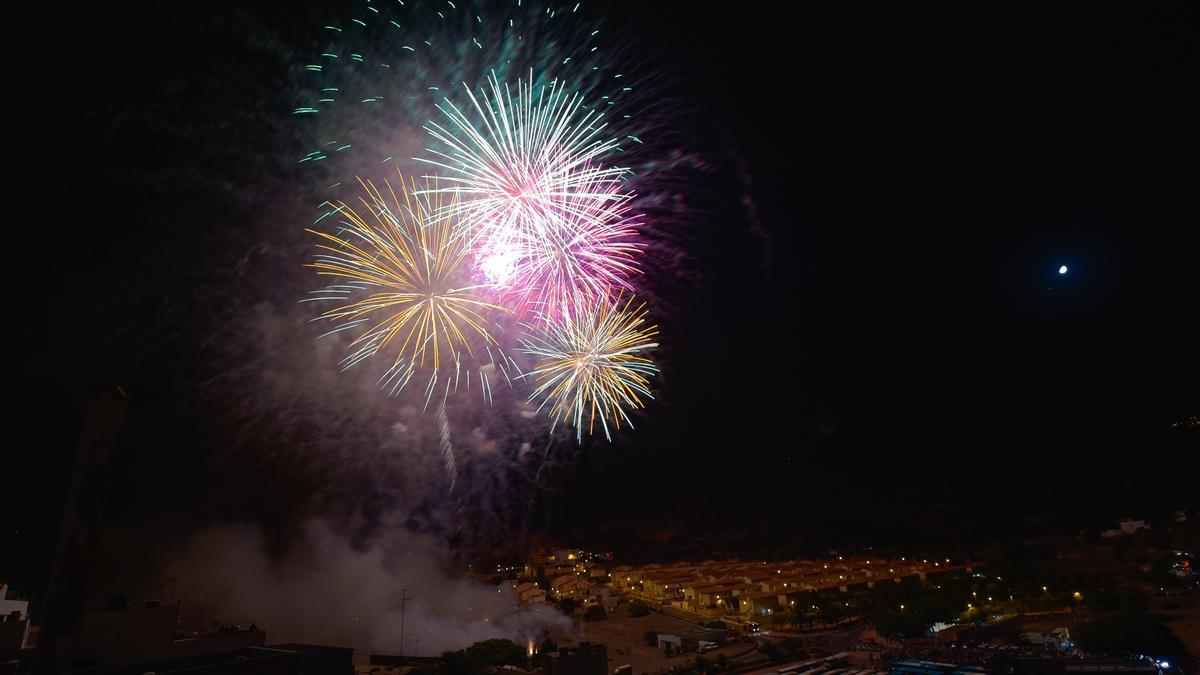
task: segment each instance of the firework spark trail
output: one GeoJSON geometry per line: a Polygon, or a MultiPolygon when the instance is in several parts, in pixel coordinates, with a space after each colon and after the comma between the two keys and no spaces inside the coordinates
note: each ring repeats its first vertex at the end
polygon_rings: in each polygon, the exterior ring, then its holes
{"type": "MultiPolygon", "coordinates": [[[[365,193],[359,200],[369,219],[344,202],[336,203],[318,222],[330,216],[341,216],[336,233],[308,229],[318,239],[316,256],[308,266],[339,281],[313,293],[304,301],[331,301],[339,303],[314,319],[337,323],[325,336],[347,330],[362,331],[349,343],[349,353],[340,364],[346,370],[398,343],[394,360],[379,382],[393,395],[405,388],[420,368],[432,367],[425,388],[426,407],[435,390],[447,359],[453,363],[452,379],[456,380],[464,359],[475,355],[474,340],[487,347],[497,343],[488,330],[486,312],[505,310],[481,298],[478,285],[468,284],[467,248],[453,237],[454,224],[451,218],[434,215],[442,210],[441,196],[435,191],[418,193],[415,181],[407,185],[402,177],[399,195],[388,181],[382,191],[369,181],[359,179],[365,193]]],[[[425,182],[425,188],[436,187],[434,182],[425,182]]]]}
{"type": "Polygon", "coordinates": [[[581,443],[585,420],[589,436],[598,420],[607,439],[611,441],[610,421],[617,430],[623,421],[633,427],[626,408],[643,408],[642,397],[653,398],[649,388],[649,378],[658,372],[656,366],[644,353],[658,346],[652,339],[658,332],[656,326],[644,326],[647,312],[642,304],[632,309],[633,296],[625,300],[605,301],[590,305],[577,306],[569,313],[529,327],[532,335],[521,342],[525,353],[538,357],[538,365],[525,375],[535,381],[535,388],[529,400],[542,399],[538,411],[549,404],[553,430],[561,421],[576,429],[576,441],[581,443]]]}
{"type": "Polygon", "coordinates": [[[482,239],[488,248],[500,249],[529,240],[543,239],[543,232],[566,218],[578,225],[597,227],[619,215],[615,213],[629,196],[616,187],[623,183],[629,169],[603,163],[620,147],[617,141],[604,135],[603,112],[585,107],[579,93],[568,94],[559,80],[534,88],[532,71],[526,80],[518,80],[516,94],[493,73],[479,96],[463,85],[471,105],[464,111],[447,98],[437,107],[447,119],[445,125],[430,121],[424,129],[447,150],[426,149],[434,158],[413,158],[443,170],[443,183],[436,191],[459,198],[445,207],[473,244],[482,239]]]}
{"type": "MultiPolygon", "coordinates": [[[[520,317],[532,309],[535,316],[552,317],[579,303],[593,303],[610,297],[617,291],[633,291],[628,277],[641,272],[637,261],[643,246],[637,238],[640,216],[628,214],[628,195],[621,195],[618,207],[600,206],[588,197],[571,196],[564,199],[573,207],[537,230],[536,235],[526,236],[504,248],[481,247],[478,252],[483,272],[500,293],[504,304],[520,317]]],[[[606,189],[618,190],[615,186],[606,183],[606,189]]]]}
{"type": "Polygon", "coordinates": [[[451,439],[450,427],[446,412],[445,402],[443,401],[437,406],[436,417],[439,434],[439,447],[443,460],[446,474],[450,482],[448,492],[453,492],[457,479],[457,469],[451,439]]]}
{"type": "Polygon", "coordinates": [[[477,254],[482,273],[502,290],[510,308],[522,315],[531,308],[540,316],[553,317],[579,302],[595,302],[609,297],[614,290],[632,290],[626,278],[637,270],[636,257],[642,248],[636,239],[639,220],[628,213],[633,194],[626,184],[628,169],[603,163],[619,146],[615,140],[605,137],[601,111],[584,107],[579,93],[568,93],[559,81],[535,88],[533,74],[516,83],[516,94],[493,73],[481,95],[465,90],[471,105],[461,109],[447,98],[438,108],[448,120],[446,125],[431,121],[425,128],[447,151],[429,149],[433,158],[417,159],[449,173],[436,189],[455,198],[446,207],[477,254]]]}
{"type": "MultiPolygon", "coordinates": [[[[690,175],[712,171],[707,160],[695,153],[696,129],[683,121],[695,111],[673,95],[666,75],[671,63],[648,42],[629,38],[631,33],[609,30],[607,18],[585,3],[563,4],[533,0],[467,0],[391,3],[368,0],[347,0],[330,8],[330,15],[322,21],[324,44],[294,63],[295,95],[292,119],[305,147],[295,158],[305,167],[306,187],[325,198],[353,186],[350,175],[374,176],[396,165],[411,175],[421,169],[413,159],[431,143],[444,154],[452,151],[421,128],[433,120],[457,136],[456,127],[438,107],[453,103],[479,134],[488,135],[483,123],[498,111],[477,110],[493,97],[493,84],[503,85],[500,97],[518,98],[522,83],[531,93],[560,91],[565,104],[576,96],[582,103],[575,117],[591,114],[607,125],[600,134],[621,143],[608,167],[633,167],[624,184],[638,193],[634,208],[647,217],[639,223],[644,275],[637,292],[660,310],[670,310],[678,301],[672,291],[681,276],[698,277],[697,261],[687,248],[693,230],[677,226],[688,221],[697,205],[690,175]]],[[[506,249],[500,236],[492,256],[475,261],[493,272],[513,267],[514,252],[506,249]]],[[[459,176],[440,168],[444,178],[459,176]]]]}
{"type": "Polygon", "coordinates": [[[643,63],[642,55],[632,55],[627,40],[610,40],[601,19],[581,9],[582,3],[564,7],[532,0],[497,2],[490,0],[456,0],[452,2],[383,3],[355,0],[349,14],[325,24],[329,41],[322,53],[312,55],[296,72],[301,88],[292,113],[308,131],[308,151],[299,161],[327,177],[336,187],[344,177],[365,171],[367,167],[405,162],[413,153],[401,129],[418,129],[430,119],[445,96],[464,83],[472,89],[484,86],[490,74],[504,81],[532,71],[535,85],[556,83],[577,92],[621,122],[622,133],[633,144],[641,144],[648,131],[636,121],[648,101],[661,102],[652,94],[654,82],[624,71],[622,64],[643,63]]]}
{"type": "Polygon", "coordinates": [[[530,482],[531,486],[524,510],[525,516],[522,523],[523,526],[528,526],[528,515],[532,513],[534,509],[535,502],[538,496],[538,490],[544,470],[547,466],[547,459],[554,443],[554,439],[552,436],[547,439],[545,447],[540,454],[540,460],[532,478],[530,482]]]}
{"type": "Polygon", "coordinates": [[[650,190],[650,210],[642,205],[650,176],[673,171],[683,160],[658,154],[663,107],[643,119],[643,111],[662,102],[635,72],[622,73],[622,57],[600,51],[599,26],[574,9],[559,10],[531,2],[494,4],[467,1],[447,4],[378,5],[356,2],[353,13],[327,26],[334,38],[328,50],[303,68],[304,101],[294,110],[311,152],[300,159],[310,184],[333,202],[312,229],[336,223],[313,267],[339,278],[309,299],[336,305],[316,318],[332,322],[327,335],[348,332],[343,371],[382,356],[388,366],[377,384],[392,396],[407,389],[423,402],[413,412],[430,412],[424,428],[438,435],[440,458],[428,457],[461,497],[481,490],[475,463],[482,445],[474,436],[451,443],[451,425],[483,425],[496,440],[545,434],[545,419],[526,404],[536,399],[550,412],[549,439],[561,423],[581,442],[585,416],[590,436],[598,425],[608,439],[648,397],[655,366],[645,355],[657,330],[641,328],[646,312],[622,302],[664,258],[660,202],[675,210],[682,201],[650,190]],[[450,278],[419,309],[417,295],[388,285],[393,258],[410,262],[443,257],[452,261],[450,278]],[[403,166],[410,158],[425,165],[425,184],[403,184],[403,206],[388,187],[359,179],[366,196],[344,197],[349,175],[377,178],[380,167],[403,166]],[[447,411],[449,392],[476,387],[486,408],[459,406],[447,411]],[[494,390],[497,375],[511,387],[534,383],[514,399],[494,390]],[[577,365],[571,372],[555,371],[554,358],[569,358],[574,348],[577,365]],[[455,292],[479,304],[453,303],[455,292]],[[358,210],[327,196],[340,194],[358,210]],[[620,347],[622,331],[633,341],[620,347]],[[502,322],[489,313],[508,313],[502,322]]]}
{"type": "MultiPolygon", "coordinates": [[[[685,182],[692,169],[679,169],[694,156],[693,126],[679,120],[644,59],[621,59],[610,31],[588,40],[603,18],[568,5],[553,19],[536,0],[454,0],[457,9],[443,2],[373,2],[383,16],[367,9],[366,0],[341,0],[317,11],[335,14],[324,49],[314,49],[311,34],[294,35],[257,25],[239,26],[228,42],[264,59],[246,63],[237,76],[201,69],[181,77],[199,94],[163,107],[120,103],[113,113],[141,120],[198,160],[186,167],[128,167],[113,179],[127,192],[184,185],[229,208],[219,224],[195,209],[171,215],[203,245],[190,247],[184,263],[205,271],[198,283],[183,279],[176,256],[161,257],[162,276],[128,275],[121,293],[128,306],[171,311],[184,295],[195,308],[158,328],[131,337],[158,378],[189,378],[187,405],[229,440],[219,455],[269,457],[301,485],[321,485],[303,498],[351,522],[363,500],[382,500],[426,532],[450,532],[454,500],[477,502],[483,477],[507,471],[526,480],[537,471],[541,491],[549,496],[559,483],[551,479],[559,448],[566,463],[573,454],[560,428],[555,453],[538,458],[549,420],[521,405],[530,392],[510,362],[496,354],[496,362],[515,390],[494,387],[495,405],[486,409],[475,392],[446,403],[458,468],[454,495],[445,495],[443,458],[435,452],[437,399],[445,399],[445,381],[457,375],[454,388],[472,386],[478,361],[444,358],[428,415],[419,401],[429,374],[414,368],[404,399],[391,399],[372,385],[394,356],[384,351],[339,375],[345,345],[369,324],[313,340],[343,322],[304,323],[348,293],[363,293],[362,285],[348,285],[324,302],[295,304],[314,284],[312,270],[301,265],[312,236],[300,227],[322,213],[331,213],[312,228],[335,232],[342,215],[333,208],[307,215],[319,202],[345,200],[371,223],[373,216],[359,206],[357,176],[380,181],[397,166],[419,176],[409,159],[427,144],[421,125],[439,114],[433,106],[449,93],[456,100],[462,81],[478,90],[493,69],[501,81],[513,81],[533,69],[538,86],[556,79],[602,108],[622,146],[621,162],[636,168],[637,211],[650,214],[640,235],[650,246],[638,258],[647,275],[633,281],[661,315],[687,271],[678,259],[687,254],[688,212],[681,210],[697,193],[685,182]],[[227,123],[221,127],[237,132],[237,148],[179,123],[178,106],[227,123]],[[483,450],[464,432],[481,427],[499,450],[483,450]],[[653,295],[654,270],[661,271],[663,294],[653,295]],[[535,451],[523,455],[516,445],[532,439],[535,451]],[[286,115],[302,104],[321,111],[286,115]],[[160,291],[186,281],[186,293],[160,291]],[[287,90],[274,93],[284,72],[287,90]]],[[[469,520],[466,545],[482,552],[513,540],[511,529],[486,529],[469,520]]],[[[516,340],[489,322],[488,331],[507,348],[516,340]]],[[[512,528],[521,516],[517,508],[503,512],[512,528]]],[[[511,351],[526,371],[531,357],[511,351]]]]}

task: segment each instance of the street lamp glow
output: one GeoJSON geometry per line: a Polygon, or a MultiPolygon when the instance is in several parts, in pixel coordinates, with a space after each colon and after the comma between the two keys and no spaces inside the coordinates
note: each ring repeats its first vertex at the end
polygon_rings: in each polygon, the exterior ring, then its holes
{"type": "Polygon", "coordinates": [[[1058,270],[1059,275],[1064,275],[1068,272],[1068,268],[1066,265],[1062,265],[1058,270]]]}

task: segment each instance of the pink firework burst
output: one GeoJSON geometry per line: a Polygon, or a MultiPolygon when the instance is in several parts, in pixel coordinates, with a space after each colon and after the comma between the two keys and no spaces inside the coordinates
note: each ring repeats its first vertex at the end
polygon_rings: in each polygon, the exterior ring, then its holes
{"type": "Polygon", "coordinates": [[[533,75],[516,83],[516,93],[492,73],[487,88],[477,93],[464,90],[470,105],[461,108],[448,98],[438,107],[447,119],[441,124],[431,121],[425,128],[441,147],[428,149],[433,158],[415,158],[439,168],[442,184],[437,191],[458,197],[450,207],[464,237],[486,241],[489,248],[522,247],[529,241],[552,236],[562,215],[590,219],[597,228],[615,217],[628,198],[622,188],[629,169],[605,165],[602,161],[619,149],[617,141],[606,136],[602,112],[585,105],[579,93],[568,93],[559,79],[540,87],[532,87],[533,75]]]}
{"type": "Polygon", "coordinates": [[[443,149],[430,149],[433,158],[422,160],[439,168],[443,176],[437,191],[457,198],[446,202],[459,226],[459,236],[465,238],[475,251],[477,265],[484,275],[505,297],[505,305],[520,312],[533,308],[538,315],[553,316],[580,298],[590,301],[608,297],[616,290],[631,290],[626,279],[638,270],[634,261],[640,247],[636,240],[638,218],[628,212],[633,193],[627,188],[627,169],[601,163],[618,148],[617,142],[605,136],[601,112],[585,106],[579,94],[569,94],[557,80],[546,86],[532,87],[533,73],[527,81],[517,81],[515,93],[493,75],[480,95],[465,91],[471,105],[461,109],[448,99],[439,108],[447,118],[443,124],[431,121],[426,128],[443,149]]]}
{"type": "Polygon", "coordinates": [[[632,194],[621,192],[619,185],[606,181],[579,194],[562,197],[559,210],[538,214],[536,226],[519,228],[515,237],[508,231],[501,236],[480,238],[477,243],[478,264],[487,278],[502,294],[504,305],[522,314],[531,309],[539,316],[553,317],[579,303],[593,304],[605,300],[616,292],[630,290],[629,277],[640,272],[636,260],[642,246],[637,239],[639,215],[629,213],[632,194]]]}

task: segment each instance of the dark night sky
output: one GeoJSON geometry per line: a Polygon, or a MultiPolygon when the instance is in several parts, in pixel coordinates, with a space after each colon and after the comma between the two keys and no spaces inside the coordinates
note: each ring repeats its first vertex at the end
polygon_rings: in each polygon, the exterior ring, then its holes
{"type": "MultiPolygon", "coordinates": [[[[694,227],[706,282],[680,291],[682,310],[663,324],[674,346],[663,380],[667,403],[651,409],[638,433],[616,446],[592,449],[560,477],[560,495],[539,527],[558,534],[619,524],[712,522],[757,544],[768,527],[850,544],[906,533],[912,521],[941,512],[944,526],[979,528],[1067,503],[1100,510],[1196,488],[1185,467],[1198,433],[1168,430],[1171,423],[1200,413],[1200,245],[1197,237],[1194,80],[1196,21],[1183,2],[1135,11],[963,7],[956,9],[734,3],[699,12],[695,3],[621,3],[608,13],[664,56],[672,93],[691,102],[699,142],[743,168],[761,232],[756,233],[739,193],[716,179],[707,203],[724,204],[694,227]]],[[[204,365],[186,365],[172,378],[138,336],[164,334],[185,359],[205,339],[171,330],[189,324],[188,280],[203,274],[211,253],[188,227],[241,215],[254,204],[213,203],[203,188],[149,188],[120,176],[186,169],[204,145],[257,134],[244,83],[275,64],[243,65],[244,36],[266,25],[298,43],[317,3],[260,3],[251,9],[221,2],[187,7],[187,18],[158,5],[90,9],[56,18],[27,16],[29,65],[9,139],[20,147],[11,234],[9,338],[18,402],[4,475],[7,493],[34,510],[7,509],[19,547],[6,547],[2,571],[28,579],[48,547],[88,390],[120,382],[135,403],[118,516],[154,507],[161,525],[181,529],[234,514],[282,523],[305,488],[284,468],[253,458],[214,460],[223,439],[192,432],[200,422],[171,407],[204,365]],[[228,97],[200,110],[230,109],[228,120],[190,113],[186,100],[198,96],[228,97]],[[225,490],[221,505],[193,501],[204,488],[162,488],[163,483],[225,490]],[[150,109],[149,123],[128,124],[122,115],[150,109]],[[278,495],[268,506],[258,497],[265,483],[278,495]],[[117,297],[136,287],[140,300],[117,297]]],[[[256,161],[239,159],[231,142],[231,180],[251,180],[256,161]]],[[[263,91],[261,105],[285,114],[288,102],[263,91]]]]}

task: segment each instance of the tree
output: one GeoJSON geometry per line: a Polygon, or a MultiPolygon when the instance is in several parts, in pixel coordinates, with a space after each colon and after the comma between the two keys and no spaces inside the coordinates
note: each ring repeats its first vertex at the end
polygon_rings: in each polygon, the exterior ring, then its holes
{"type": "Polygon", "coordinates": [[[1100,653],[1143,653],[1170,658],[1172,662],[1178,663],[1186,658],[1187,651],[1182,642],[1160,621],[1148,615],[1125,615],[1109,618],[1099,619],[1082,628],[1077,637],[1077,644],[1086,651],[1100,653]]]}
{"type": "Polygon", "coordinates": [[[880,615],[876,620],[876,628],[886,635],[913,638],[924,637],[928,624],[918,612],[911,610],[897,611],[880,615]]]}
{"type": "Polygon", "coordinates": [[[526,660],[526,650],[509,639],[490,639],[473,644],[465,650],[467,656],[481,666],[523,665],[526,660]]]}
{"type": "Polygon", "coordinates": [[[444,653],[442,657],[442,667],[446,675],[480,675],[483,671],[482,667],[467,655],[464,649],[456,651],[444,653]]]}
{"type": "Polygon", "coordinates": [[[631,617],[642,617],[649,614],[650,610],[646,603],[638,599],[634,599],[629,603],[628,612],[631,617]]]}
{"type": "Polygon", "coordinates": [[[607,614],[603,606],[599,605],[592,605],[584,612],[583,619],[587,621],[598,621],[606,618],[607,614]]]}
{"type": "Polygon", "coordinates": [[[1123,587],[1117,590],[1116,595],[1121,612],[1125,614],[1141,614],[1146,612],[1148,608],[1148,600],[1146,594],[1142,591],[1136,588],[1130,587],[1123,587]]]}
{"type": "Polygon", "coordinates": [[[773,641],[767,641],[762,649],[762,653],[772,662],[777,662],[782,660],[785,658],[786,654],[784,650],[780,645],[773,641]]]}
{"type": "Polygon", "coordinates": [[[558,605],[561,611],[571,617],[579,606],[579,603],[575,600],[571,598],[563,598],[559,601],[558,605]]]}
{"type": "Polygon", "coordinates": [[[811,605],[803,603],[799,603],[792,605],[789,611],[789,620],[795,626],[799,627],[816,621],[817,617],[817,611],[811,605]]]}
{"type": "Polygon", "coordinates": [[[486,668],[507,665],[519,666],[525,664],[525,650],[514,642],[506,639],[490,639],[473,644],[465,649],[443,654],[440,671],[443,675],[482,675],[486,668]]]}
{"type": "Polygon", "coordinates": [[[790,637],[784,639],[782,645],[783,648],[789,657],[795,657],[801,652],[802,643],[799,639],[790,637]]]}
{"type": "Polygon", "coordinates": [[[824,621],[836,624],[840,622],[846,615],[846,609],[844,604],[839,601],[833,601],[823,608],[823,617],[824,621]]]}

